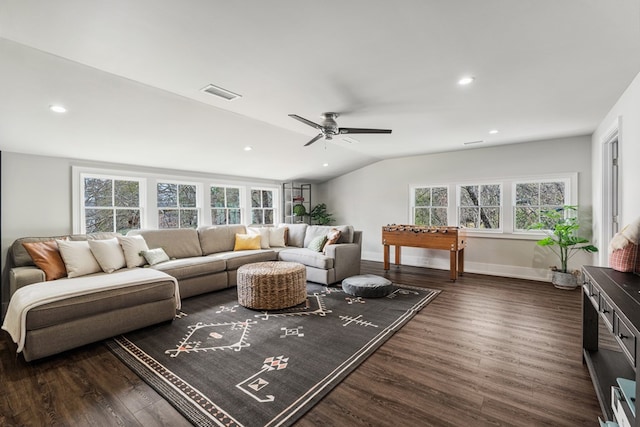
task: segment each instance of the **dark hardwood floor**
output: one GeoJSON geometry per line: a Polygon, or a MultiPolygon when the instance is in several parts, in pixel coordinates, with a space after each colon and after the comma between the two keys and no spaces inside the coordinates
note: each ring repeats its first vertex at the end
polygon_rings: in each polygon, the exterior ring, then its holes
{"type": "MultiPolygon", "coordinates": [[[[448,280],[449,272],[403,266],[392,268],[386,276],[395,282],[443,290],[441,294],[417,315],[301,419],[295,426],[565,426],[596,425],[600,410],[588,372],[581,359],[581,291],[561,291],[546,283],[467,274],[454,283],[448,280]]],[[[73,426],[180,426],[189,424],[181,415],[99,343],[29,364],[15,356],[14,345],[3,331],[0,343],[0,426],[68,425],[73,426]]],[[[363,261],[362,272],[383,275],[382,263],[363,261]]]]}

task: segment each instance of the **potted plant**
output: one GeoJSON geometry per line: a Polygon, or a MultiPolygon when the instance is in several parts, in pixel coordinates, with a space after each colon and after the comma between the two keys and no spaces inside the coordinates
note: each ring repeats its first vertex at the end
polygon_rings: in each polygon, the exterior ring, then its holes
{"type": "Polygon", "coordinates": [[[311,218],[316,224],[321,225],[329,225],[335,221],[332,217],[332,214],[327,212],[326,204],[322,203],[317,205],[311,210],[310,214],[311,218]]]}
{"type": "Polygon", "coordinates": [[[549,248],[559,257],[560,263],[560,267],[555,266],[551,267],[552,271],[552,282],[557,288],[564,289],[574,289],[578,286],[577,277],[568,270],[568,261],[579,251],[583,251],[591,253],[598,252],[597,248],[589,243],[588,239],[578,236],[577,231],[580,227],[576,215],[577,207],[567,205],[560,208],[542,212],[542,221],[531,226],[532,229],[548,230],[549,235],[543,239],[536,241],[538,245],[549,248]]]}
{"type": "Polygon", "coordinates": [[[304,205],[302,204],[294,204],[292,208],[292,213],[294,217],[294,222],[300,223],[305,222],[303,217],[307,215],[308,215],[307,211],[304,205]]]}

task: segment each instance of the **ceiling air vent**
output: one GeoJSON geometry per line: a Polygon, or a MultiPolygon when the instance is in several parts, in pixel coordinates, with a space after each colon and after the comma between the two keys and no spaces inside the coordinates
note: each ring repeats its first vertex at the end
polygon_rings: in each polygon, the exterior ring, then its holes
{"type": "Polygon", "coordinates": [[[482,140],[478,140],[474,141],[471,141],[463,143],[463,145],[470,145],[482,143],[485,141],[482,140]]]}
{"type": "Polygon", "coordinates": [[[219,87],[212,84],[210,84],[205,87],[201,89],[201,91],[212,95],[220,97],[226,100],[231,101],[237,98],[241,98],[241,95],[235,93],[225,89],[219,87]]]}

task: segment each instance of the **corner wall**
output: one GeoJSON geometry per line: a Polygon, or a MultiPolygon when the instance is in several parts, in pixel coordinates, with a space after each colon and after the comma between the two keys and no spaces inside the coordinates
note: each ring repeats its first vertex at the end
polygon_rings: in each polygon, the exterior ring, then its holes
{"type": "MultiPolygon", "coordinates": [[[[436,154],[385,160],[331,180],[319,186],[317,202],[326,202],[329,212],[333,213],[338,224],[347,223],[363,231],[363,260],[383,261],[383,248],[381,240],[381,226],[392,223],[401,224],[409,222],[409,186],[446,184],[452,182],[578,172],[578,201],[581,213],[589,213],[592,207],[591,146],[591,136],[573,137],[436,154]]],[[[548,267],[558,263],[546,248],[539,247],[533,240],[475,237],[469,237],[465,256],[465,271],[538,280],[550,280],[548,267]]],[[[449,269],[449,256],[447,252],[413,248],[403,248],[402,264],[449,269]]],[[[575,256],[571,265],[574,269],[583,264],[593,264],[592,257],[586,253],[575,256]]],[[[591,226],[587,220],[587,229],[591,226]]]]}

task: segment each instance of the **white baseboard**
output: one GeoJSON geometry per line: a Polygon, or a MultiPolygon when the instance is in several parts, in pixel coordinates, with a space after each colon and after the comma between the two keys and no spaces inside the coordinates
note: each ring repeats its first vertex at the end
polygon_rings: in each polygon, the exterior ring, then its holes
{"type": "MultiPolygon", "coordinates": [[[[471,262],[465,261],[464,268],[465,272],[530,280],[549,282],[551,281],[551,273],[549,269],[541,269],[499,264],[492,264],[471,262]]],[[[402,264],[411,266],[431,268],[445,270],[449,270],[449,260],[441,258],[431,258],[406,255],[402,254],[402,264]]],[[[383,262],[383,254],[372,252],[363,252],[362,259],[372,261],[383,262]]],[[[392,266],[394,259],[392,254],[391,259],[392,266]]]]}

